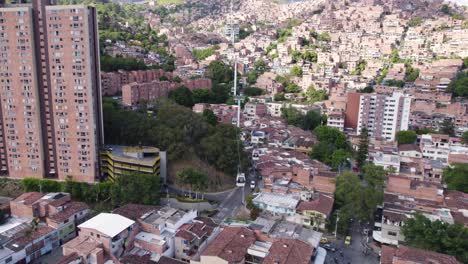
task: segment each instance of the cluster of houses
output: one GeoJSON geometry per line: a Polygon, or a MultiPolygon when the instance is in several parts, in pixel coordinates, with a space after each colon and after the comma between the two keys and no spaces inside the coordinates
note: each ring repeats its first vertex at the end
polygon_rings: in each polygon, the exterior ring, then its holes
{"type": "Polygon", "coordinates": [[[27,192],[6,204],[11,215],[4,224],[0,225],[0,263],[31,263],[36,262],[53,251],[61,254],[54,253],[55,257],[54,263],[66,264],[143,263],[237,263],[296,263],[311,263],[316,256],[322,234],[295,224],[279,220],[260,218],[249,224],[234,226],[215,223],[211,218],[200,216],[196,210],[185,211],[169,207],[130,204],[117,208],[111,213],[100,213],[92,217],[89,208],[83,203],[72,201],[68,193],[46,193],[27,192]]]}

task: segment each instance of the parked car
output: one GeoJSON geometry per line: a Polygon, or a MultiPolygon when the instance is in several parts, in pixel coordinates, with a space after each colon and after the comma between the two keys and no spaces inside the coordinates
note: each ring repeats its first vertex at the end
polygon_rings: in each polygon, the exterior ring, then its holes
{"type": "Polygon", "coordinates": [[[324,244],[320,246],[322,247],[328,251],[334,252],[336,251],[336,247],[335,249],[331,244],[324,244]]]}
{"type": "Polygon", "coordinates": [[[329,243],[328,239],[326,237],[322,237],[320,240],[320,244],[325,244],[329,243]]]}
{"type": "Polygon", "coordinates": [[[345,240],[345,244],[348,245],[352,244],[351,243],[351,236],[346,236],[345,240]]]}
{"type": "Polygon", "coordinates": [[[255,189],[256,185],[255,181],[252,180],[250,183],[250,187],[253,191],[255,189]]]}

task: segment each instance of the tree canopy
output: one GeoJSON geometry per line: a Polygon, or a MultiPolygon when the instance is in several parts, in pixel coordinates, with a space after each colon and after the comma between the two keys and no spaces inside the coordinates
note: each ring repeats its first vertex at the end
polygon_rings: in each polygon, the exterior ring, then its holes
{"type": "Polygon", "coordinates": [[[308,111],[305,115],[300,112],[296,109],[291,107],[286,107],[282,108],[282,117],[285,118],[288,124],[291,125],[302,128],[304,130],[309,130],[313,129],[318,126],[322,123],[323,117],[317,112],[312,110],[308,111]]]}
{"type": "Polygon", "coordinates": [[[369,221],[372,217],[377,205],[380,205],[383,201],[383,192],[374,188],[375,187],[369,185],[364,186],[357,175],[349,171],[345,171],[336,178],[335,204],[339,211],[339,215],[340,219],[338,223],[338,232],[344,234],[346,233],[350,218],[357,218],[363,221],[369,221]]]}
{"type": "Polygon", "coordinates": [[[183,106],[190,107],[194,106],[192,93],[187,87],[183,86],[180,86],[174,90],[170,91],[168,97],[173,100],[177,103],[183,106]]]}
{"type": "Polygon", "coordinates": [[[448,91],[452,92],[454,96],[458,96],[466,98],[468,98],[468,72],[465,72],[458,74],[456,78],[452,80],[448,87],[448,91]]]}
{"type": "Polygon", "coordinates": [[[290,70],[290,74],[295,77],[302,77],[303,71],[302,73],[302,68],[300,66],[296,65],[294,65],[290,70]]]}
{"type": "Polygon", "coordinates": [[[444,181],[447,185],[448,189],[452,190],[456,190],[468,193],[468,164],[456,164],[452,167],[446,167],[443,172],[443,179],[444,181]]]}
{"type": "Polygon", "coordinates": [[[359,144],[358,147],[358,151],[356,154],[356,158],[357,164],[360,169],[365,165],[367,159],[369,143],[368,132],[367,128],[363,128],[361,131],[359,144]]]}
{"type": "MultiPolygon", "coordinates": [[[[105,100],[103,104],[105,136],[108,144],[133,145],[146,145],[155,146],[168,152],[169,160],[176,160],[182,158],[186,153],[190,153],[194,149],[200,151],[195,151],[199,158],[223,172],[234,175],[236,166],[233,169],[230,162],[237,164],[238,156],[237,149],[238,145],[237,142],[238,136],[236,128],[230,125],[211,125],[202,115],[198,115],[192,112],[191,109],[184,107],[167,100],[159,100],[154,103],[154,115],[150,115],[133,111],[122,109],[114,100],[105,100]]],[[[246,159],[242,144],[239,145],[242,160],[246,159]]]]}
{"type": "Polygon", "coordinates": [[[402,231],[405,237],[405,243],[411,246],[422,249],[434,251],[455,256],[460,261],[463,263],[468,263],[468,251],[466,250],[468,247],[468,229],[464,228],[462,224],[450,224],[439,220],[431,221],[422,214],[416,213],[413,218],[409,218],[405,221],[405,225],[402,226],[402,231]]]}
{"type": "Polygon", "coordinates": [[[340,166],[345,165],[346,160],[352,156],[350,152],[350,148],[343,133],[337,129],[326,126],[321,125],[314,129],[314,133],[319,141],[319,143],[314,146],[310,154],[310,158],[316,159],[329,165],[335,170],[339,170],[340,166]]]}
{"type": "Polygon", "coordinates": [[[417,136],[416,132],[411,130],[406,130],[408,131],[399,131],[396,136],[398,144],[400,145],[407,144],[411,144],[415,142],[417,138],[417,136]]]}

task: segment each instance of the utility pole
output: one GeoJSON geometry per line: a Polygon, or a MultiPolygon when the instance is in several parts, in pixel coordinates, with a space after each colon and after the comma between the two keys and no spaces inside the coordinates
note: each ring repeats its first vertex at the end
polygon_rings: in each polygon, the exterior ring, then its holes
{"type": "Polygon", "coordinates": [[[337,237],[337,227],[339,220],[339,210],[337,210],[337,217],[335,225],[335,240],[337,237]]]}

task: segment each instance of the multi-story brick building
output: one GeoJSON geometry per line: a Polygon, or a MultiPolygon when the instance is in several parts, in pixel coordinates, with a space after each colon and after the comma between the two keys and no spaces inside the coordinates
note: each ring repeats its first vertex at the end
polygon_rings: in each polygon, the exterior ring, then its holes
{"type": "Polygon", "coordinates": [[[79,181],[94,182],[99,174],[99,160],[98,149],[101,144],[103,135],[99,67],[99,57],[96,12],[94,8],[82,5],[54,6],[47,0],[37,0],[31,4],[11,5],[0,2],[0,93],[1,99],[0,124],[0,167],[2,173],[13,178],[32,177],[64,180],[68,175],[79,181]]]}

